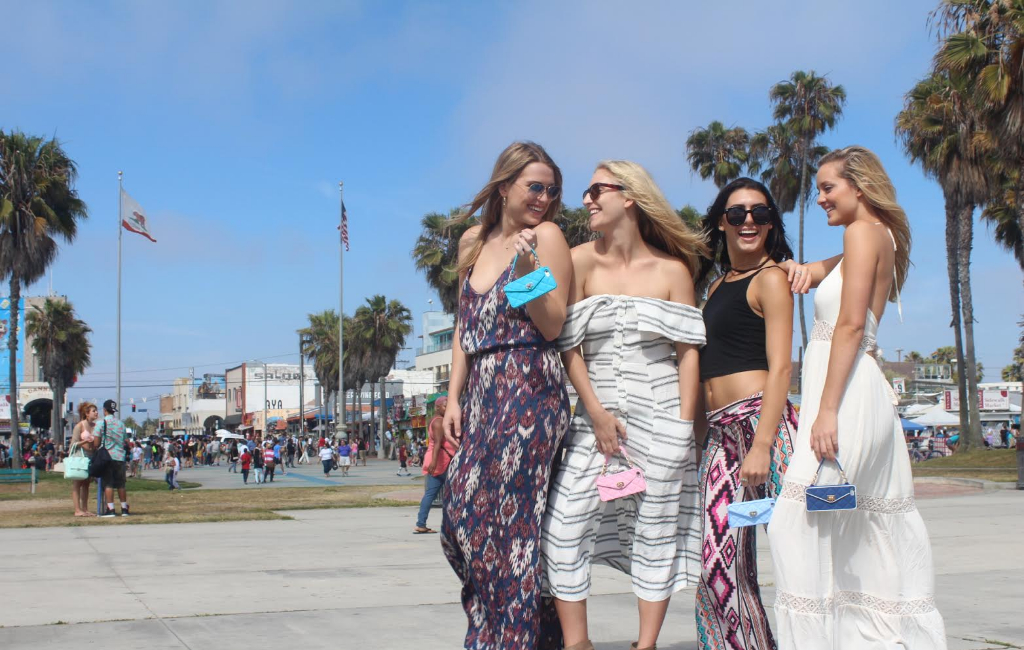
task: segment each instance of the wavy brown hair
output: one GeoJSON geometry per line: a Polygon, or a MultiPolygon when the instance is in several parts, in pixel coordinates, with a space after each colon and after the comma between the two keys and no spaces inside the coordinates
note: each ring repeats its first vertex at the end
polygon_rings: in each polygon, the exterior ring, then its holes
{"type": "Polygon", "coordinates": [[[709,255],[706,238],[700,233],[693,230],[681,219],[645,168],[635,162],[620,160],[607,160],[599,163],[596,169],[608,171],[625,188],[621,192],[625,198],[633,200],[638,212],[638,224],[641,236],[645,242],[666,253],[683,261],[692,276],[696,277],[700,258],[709,255]]]}
{"type": "Polygon", "coordinates": [[[909,270],[911,245],[912,241],[909,223],[906,213],[897,201],[895,188],[877,155],[862,146],[854,145],[828,152],[818,163],[819,169],[827,163],[838,163],[840,176],[849,182],[862,193],[863,198],[874,210],[879,219],[889,228],[896,242],[895,261],[896,281],[889,291],[888,300],[893,303],[897,298],[897,292],[903,287],[909,270]]]}
{"type": "Polygon", "coordinates": [[[89,410],[98,408],[94,403],[82,401],[79,405],[78,409],[79,419],[85,421],[87,418],[89,410]]]}
{"type": "MultiPolygon", "coordinates": [[[[502,196],[500,192],[501,186],[515,181],[529,164],[536,162],[542,163],[552,168],[556,185],[562,187],[562,177],[561,170],[541,145],[527,141],[511,143],[499,156],[494,166],[490,180],[477,194],[461,214],[451,220],[451,224],[460,224],[470,220],[479,209],[481,230],[465,258],[458,263],[457,271],[461,274],[474,265],[487,238],[500,224],[503,211],[502,196]]],[[[552,221],[561,211],[561,194],[559,198],[551,200],[547,210],[543,217],[543,221],[552,221]]]]}

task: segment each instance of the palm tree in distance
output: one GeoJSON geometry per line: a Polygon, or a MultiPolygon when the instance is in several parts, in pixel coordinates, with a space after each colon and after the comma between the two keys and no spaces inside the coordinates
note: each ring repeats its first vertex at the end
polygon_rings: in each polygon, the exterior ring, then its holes
{"type": "Polygon", "coordinates": [[[458,264],[459,242],[463,234],[476,223],[472,220],[463,223],[454,220],[464,212],[461,207],[449,211],[448,216],[435,212],[425,215],[421,221],[422,229],[412,252],[416,268],[424,272],[428,285],[438,294],[442,308],[447,314],[457,314],[459,289],[457,268],[458,264]]]}
{"type": "MultiPolygon", "coordinates": [[[[383,295],[378,294],[366,299],[366,304],[357,309],[353,318],[353,345],[361,347],[365,352],[366,371],[370,381],[379,378],[381,386],[381,410],[386,408],[385,380],[408,336],[412,332],[411,311],[397,300],[388,301],[383,295]]],[[[380,450],[384,451],[384,432],[382,427],[378,433],[380,450]]]]}
{"type": "Polygon", "coordinates": [[[321,312],[308,314],[308,325],[298,330],[301,343],[301,351],[304,357],[312,363],[315,376],[320,384],[325,404],[329,404],[331,397],[338,392],[338,337],[339,323],[337,311],[330,309],[321,312]]]}
{"type": "Polygon", "coordinates": [[[992,147],[989,139],[975,135],[979,130],[977,106],[965,78],[937,71],[916,84],[906,96],[903,109],[896,117],[896,133],[911,161],[920,163],[926,174],[936,179],[943,191],[946,216],[947,267],[957,368],[968,368],[966,373],[958,373],[961,426],[965,446],[982,443],[980,416],[976,399],[968,399],[968,395],[977,395],[977,372],[974,348],[973,309],[970,275],[970,256],[973,240],[973,213],[976,206],[984,204],[990,195],[995,167],[992,163],[992,147]]]}
{"type": "Polygon", "coordinates": [[[0,279],[8,280],[11,319],[8,327],[9,371],[9,385],[11,410],[11,453],[16,459],[21,457],[18,415],[17,388],[17,348],[21,289],[43,276],[46,270],[56,257],[59,239],[72,242],[77,232],[78,221],[87,217],[86,206],[73,187],[77,176],[76,165],[66,154],[57,140],[31,136],[18,132],[0,131],[0,279]]]}
{"type": "Polygon", "coordinates": [[[759,175],[760,180],[768,187],[782,215],[794,211],[799,200],[806,203],[811,193],[811,183],[806,184],[803,195],[800,194],[804,174],[809,179],[817,173],[816,161],[829,152],[827,147],[820,145],[813,146],[806,157],[800,156],[800,140],[787,123],[776,123],[761,131],[756,132],[750,143],[750,159],[748,169],[752,175],[759,175]],[[801,159],[805,167],[801,171],[801,159]]]}
{"type": "Polygon", "coordinates": [[[715,120],[705,128],[698,128],[691,132],[686,141],[687,159],[692,169],[704,180],[710,179],[720,189],[739,176],[748,159],[749,133],[741,127],[726,129],[722,122],[715,120]]]}
{"type": "Polygon", "coordinates": [[[58,447],[62,447],[64,442],[63,415],[63,398],[66,390],[74,386],[77,379],[91,363],[91,347],[88,336],[91,330],[84,322],[76,317],[72,305],[64,299],[47,298],[42,308],[36,306],[26,314],[26,332],[33,340],[33,346],[48,384],[53,394],[51,425],[52,438],[58,447]]]}
{"type": "MultiPolygon", "coordinates": [[[[800,178],[799,189],[796,197],[799,210],[798,261],[804,263],[804,231],[806,200],[799,200],[809,194],[809,182],[808,163],[812,158],[819,136],[833,127],[840,116],[846,99],[845,91],[841,85],[833,85],[825,76],[818,76],[815,72],[794,71],[788,80],[777,83],[768,91],[773,107],[773,115],[776,120],[784,123],[796,138],[796,149],[800,178]]],[[[799,295],[799,315],[803,349],[807,346],[807,332],[804,308],[804,294],[799,295]]]]}

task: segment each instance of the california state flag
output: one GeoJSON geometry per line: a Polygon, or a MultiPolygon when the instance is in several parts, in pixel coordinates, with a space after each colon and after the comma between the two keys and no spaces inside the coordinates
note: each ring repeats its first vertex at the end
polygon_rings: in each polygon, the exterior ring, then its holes
{"type": "Polygon", "coordinates": [[[143,236],[154,242],[156,242],[150,232],[147,218],[143,209],[129,194],[122,189],[121,192],[121,207],[122,224],[125,229],[143,236]]]}

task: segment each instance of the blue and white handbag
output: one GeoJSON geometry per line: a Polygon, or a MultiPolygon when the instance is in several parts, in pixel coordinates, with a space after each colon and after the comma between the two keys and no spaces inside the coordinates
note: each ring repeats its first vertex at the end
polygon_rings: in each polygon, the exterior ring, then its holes
{"type": "MultiPolygon", "coordinates": [[[[503,287],[509,303],[513,307],[519,307],[537,298],[542,296],[556,288],[557,284],[549,268],[545,266],[541,267],[507,284],[503,287]]],[[[531,247],[532,254],[539,266],[540,261],[535,250],[531,247]]],[[[513,269],[518,259],[518,252],[512,262],[513,269]]]]}
{"type": "MultiPolygon", "coordinates": [[[[736,528],[761,524],[768,524],[774,509],[775,498],[765,498],[760,500],[745,501],[741,500],[730,504],[728,508],[728,519],[730,528],[736,528]]],[[[740,493],[741,498],[746,490],[740,493]]]]}
{"type": "Polygon", "coordinates": [[[856,487],[850,483],[838,459],[835,460],[843,482],[839,484],[825,485],[817,485],[818,476],[827,459],[823,458],[810,484],[806,489],[806,507],[808,512],[854,510],[857,506],[856,487]]]}

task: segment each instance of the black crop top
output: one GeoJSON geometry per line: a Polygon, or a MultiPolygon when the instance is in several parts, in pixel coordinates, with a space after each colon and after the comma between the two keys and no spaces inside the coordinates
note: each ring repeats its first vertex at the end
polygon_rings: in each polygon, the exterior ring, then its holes
{"type": "Polygon", "coordinates": [[[700,351],[700,381],[750,370],[768,370],[765,321],[752,310],[747,299],[747,290],[752,279],[760,270],[742,279],[730,282],[722,281],[707,301],[703,309],[703,315],[706,331],[706,344],[700,351]]]}

